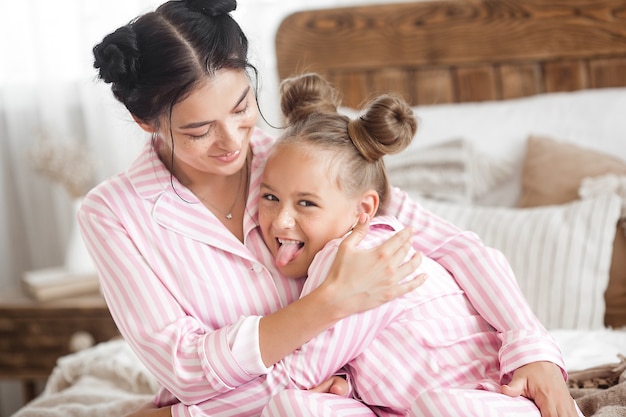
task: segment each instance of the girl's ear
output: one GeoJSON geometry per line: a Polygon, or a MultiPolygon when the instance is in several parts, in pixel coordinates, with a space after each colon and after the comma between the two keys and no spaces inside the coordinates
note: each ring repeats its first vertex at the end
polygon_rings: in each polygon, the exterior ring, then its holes
{"type": "Polygon", "coordinates": [[[134,115],[132,115],[133,118],[136,123],[146,132],[151,134],[155,132],[155,129],[149,124],[143,121],[134,115]]]}
{"type": "Polygon", "coordinates": [[[376,214],[379,206],[379,195],[375,190],[371,189],[366,191],[363,195],[359,204],[359,214],[364,213],[368,215],[371,219],[376,214]]]}

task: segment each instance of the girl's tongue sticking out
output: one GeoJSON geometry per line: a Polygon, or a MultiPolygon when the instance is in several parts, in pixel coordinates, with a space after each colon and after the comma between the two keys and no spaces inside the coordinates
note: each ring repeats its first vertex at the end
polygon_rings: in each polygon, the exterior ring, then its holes
{"type": "Polygon", "coordinates": [[[282,267],[286,265],[294,259],[298,251],[301,247],[301,242],[292,240],[279,240],[280,245],[276,255],[276,262],[277,266],[282,267]]]}

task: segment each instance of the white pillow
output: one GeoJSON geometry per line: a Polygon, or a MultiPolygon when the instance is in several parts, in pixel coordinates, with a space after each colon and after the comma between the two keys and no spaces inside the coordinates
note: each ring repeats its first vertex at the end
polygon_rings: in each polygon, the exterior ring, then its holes
{"type": "Polygon", "coordinates": [[[456,202],[471,203],[490,192],[498,185],[513,175],[513,170],[510,164],[505,160],[497,160],[476,150],[472,143],[464,139],[454,139],[410,152],[386,156],[385,161],[389,174],[390,183],[412,194],[417,194],[430,198],[456,202]]]}
{"type": "Polygon", "coordinates": [[[549,329],[594,329],[603,327],[605,309],[604,292],[607,288],[613,241],[620,212],[620,198],[613,194],[607,194],[558,206],[547,206],[521,209],[501,207],[464,206],[433,200],[420,200],[426,208],[461,228],[476,232],[486,245],[500,250],[507,257],[516,276],[521,290],[541,322],[549,329]]]}

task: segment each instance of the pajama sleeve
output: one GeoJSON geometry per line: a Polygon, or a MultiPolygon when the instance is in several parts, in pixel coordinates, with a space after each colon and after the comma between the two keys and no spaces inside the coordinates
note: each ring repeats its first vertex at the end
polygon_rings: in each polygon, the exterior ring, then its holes
{"type": "Polygon", "coordinates": [[[511,372],[523,365],[540,360],[549,361],[558,365],[566,378],[562,356],[559,347],[534,314],[521,291],[508,261],[499,250],[485,246],[475,233],[462,230],[430,212],[398,188],[394,188],[386,214],[395,216],[406,226],[412,226],[415,230],[413,245],[416,250],[433,259],[450,271],[477,311],[497,330],[502,343],[500,351],[501,376],[504,383],[508,382],[511,372]]]}

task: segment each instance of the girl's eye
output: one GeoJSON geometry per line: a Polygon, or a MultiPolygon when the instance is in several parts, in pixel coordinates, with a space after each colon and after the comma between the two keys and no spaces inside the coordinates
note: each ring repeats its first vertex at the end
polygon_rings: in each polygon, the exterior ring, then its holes
{"type": "Polygon", "coordinates": [[[306,200],[301,200],[298,204],[304,207],[315,207],[318,206],[314,203],[310,201],[306,200]]]}
{"type": "Polygon", "coordinates": [[[268,193],[266,193],[262,195],[262,199],[264,199],[270,201],[278,201],[278,199],[275,195],[268,193]]]}

